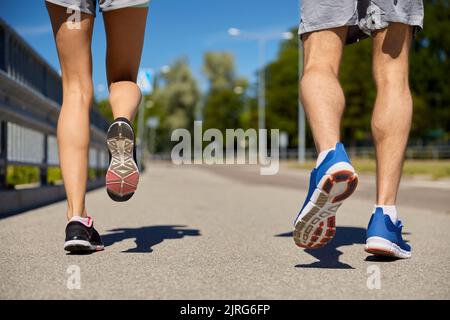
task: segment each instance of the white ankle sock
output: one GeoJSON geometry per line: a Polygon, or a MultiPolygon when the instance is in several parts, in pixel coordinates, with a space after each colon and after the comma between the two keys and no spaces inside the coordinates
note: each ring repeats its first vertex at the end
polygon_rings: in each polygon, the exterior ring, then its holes
{"type": "Polygon", "coordinates": [[[336,148],[331,148],[326,150],[325,150],[319,153],[316,163],[316,168],[320,166],[320,165],[326,157],[327,155],[330,151],[334,151],[335,149],[336,148]]]}
{"type": "Polygon", "coordinates": [[[389,216],[394,224],[396,223],[398,218],[397,217],[398,215],[397,210],[395,205],[375,205],[374,208],[375,206],[374,212],[376,208],[380,208],[382,209],[384,214],[389,216]]]}
{"type": "Polygon", "coordinates": [[[80,222],[89,227],[92,225],[92,218],[88,216],[89,217],[73,216],[69,221],[69,222],[76,221],[80,222]]]}

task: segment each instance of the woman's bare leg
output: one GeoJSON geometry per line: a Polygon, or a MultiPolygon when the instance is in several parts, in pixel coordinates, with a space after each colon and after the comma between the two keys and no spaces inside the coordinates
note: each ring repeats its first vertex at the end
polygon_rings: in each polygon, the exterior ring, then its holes
{"type": "Polygon", "coordinates": [[[51,20],[61,68],[63,89],[63,102],[58,122],[57,131],[60,164],[68,203],[67,217],[69,220],[73,216],[87,216],[85,205],[85,197],[87,178],[89,137],[89,110],[92,102],[93,94],[92,77],[91,42],[94,17],[90,15],[82,13],[81,18],[80,28],[69,29],[67,20],[69,16],[66,12],[67,8],[52,4],[47,2],[47,8],[51,20]]]}
{"type": "Polygon", "coordinates": [[[143,45],[148,8],[124,8],[105,12],[103,14],[107,39],[107,48],[106,63],[108,83],[110,92],[109,98],[113,113],[114,118],[124,117],[132,121],[136,113],[141,97],[141,93],[136,81],[143,45]]]}

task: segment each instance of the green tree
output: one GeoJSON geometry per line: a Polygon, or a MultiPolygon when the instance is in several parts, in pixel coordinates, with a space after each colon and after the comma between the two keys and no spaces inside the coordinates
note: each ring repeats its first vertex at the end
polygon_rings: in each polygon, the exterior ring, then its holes
{"type": "Polygon", "coordinates": [[[416,34],[416,39],[413,43],[410,59],[411,72],[410,81],[414,99],[415,107],[412,130],[412,137],[428,140],[435,139],[450,139],[450,80],[449,76],[450,72],[450,1],[446,0],[429,0],[425,2],[425,10],[424,29],[416,34]]]}
{"type": "Polygon", "coordinates": [[[158,118],[160,124],[156,133],[157,137],[156,152],[168,151],[173,144],[170,139],[173,130],[180,128],[189,129],[192,133],[195,109],[200,98],[200,94],[196,80],[193,75],[186,60],[184,59],[178,59],[171,64],[169,72],[161,75],[163,86],[156,86],[155,90],[150,96],[146,97],[146,110],[145,119],[151,116],[158,118]]]}
{"type": "Polygon", "coordinates": [[[342,140],[350,145],[355,146],[360,142],[366,141],[370,139],[370,127],[371,115],[376,94],[374,84],[372,79],[371,48],[371,40],[367,39],[358,43],[345,46],[344,49],[339,78],[346,98],[346,106],[341,126],[342,140]]]}
{"type": "Polygon", "coordinates": [[[234,57],[232,54],[225,52],[207,52],[204,54],[203,65],[203,74],[207,77],[210,86],[210,90],[232,89],[236,77],[235,72],[235,66],[234,57]]]}
{"type": "Polygon", "coordinates": [[[112,110],[109,104],[109,100],[108,99],[104,99],[99,101],[94,101],[94,108],[98,110],[107,120],[112,121],[114,120],[112,110]]]}
{"type": "MultiPolygon", "coordinates": [[[[251,128],[255,129],[258,128],[258,120],[257,101],[256,94],[252,95],[249,95],[245,97],[244,103],[243,110],[240,115],[239,120],[240,127],[241,127],[245,130],[251,128]]],[[[256,92],[256,89],[252,91],[256,92]]]]}
{"type": "MultiPolygon", "coordinates": [[[[297,122],[298,116],[298,63],[299,59],[298,46],[298,37],[291,38],[293,39],[282,41],[279,51],[275,60],[267,65],[265,75],[266,73],[266,124],[267,128],[277,128],[288,133],[291,146],[296,146],[298,142],[298,126],[297,122]]],[[[297,34],[297,29],[295,28],[291,29],[292,34],[297,34]]]]}
{"type": "Polygon", "coordinates": [[[164,107],[166,115],[164,121],[166,126],[171,130],[181,128],[192,129],[193,125],[195,108],[200,97],[200,93],[198,87],[197,82],[192,73],[186,60],[182,59],[176,61],[172,64],[169,72],[163,75],[165,86],[159,91],[156,98],[164,107]]]}
{"type": "Polygon", "coordinates": [[[246,79],[236,77],[234,58],[232,54],[224,52],[207,52],[204,56],[203,72],[208,79],[209,87],[209,91],[205,98],[203,113],[204,125],[205,129],[210,128],[216,128],[224,132],[226,128],[236,128],[240,126],[240,117],[244,109],[245,97],[245,91],[248,85],[246,79]]]}

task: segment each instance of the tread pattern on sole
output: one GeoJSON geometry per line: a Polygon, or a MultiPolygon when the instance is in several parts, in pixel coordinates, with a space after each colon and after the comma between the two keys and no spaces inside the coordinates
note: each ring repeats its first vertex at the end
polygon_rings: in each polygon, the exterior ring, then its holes
{"type": "Polygon", "coordinates": [[[134,146],[134,138],[132,130],[126,123],[123,124],[119,122],[112,125],[108,132],[107,145],[111,155],[111,161],[106,176],[106,185],[108,194],[117,196],[118,200],[121,197],[127,197],[127,198],[135,192],[139,179],[139,171],[133,156],[134,146]]]}
{"type": "Polygon", "coordinates": [[[296,245],[303,248],[320,248],[326,245],[334,237],[336,230],[335,216],[338,209],[344,200],[350,196],[356,189],[358,182],[358,178],[355,172],[348,170],[340,170],[329,175],[324,176],[323,181],[320,182],[309,202],[303,210],[308,210],[300,215],[301,217],[297,222],[294,229],[293,238],[296,245]],[[345,189],[342,190],[342,184],[345,184],[345,189]],[[337,188],[338,183],[340,187],[337,188]]]}

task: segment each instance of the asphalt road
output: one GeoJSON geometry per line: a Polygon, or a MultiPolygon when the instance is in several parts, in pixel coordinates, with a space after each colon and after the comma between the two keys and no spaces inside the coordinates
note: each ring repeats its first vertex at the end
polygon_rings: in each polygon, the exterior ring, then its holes
{"type": "Polygon", "coordinates": [[[99,299],[303,299],[371,299],[450,298],[450,239],[449,184],[404,180],[400,197],[400,215],[405,225],[405,237],[413,247],[413,257],[409,260],[376,259],[364,252],[365,230],[373,205],[374,186],[372,177],[362,177],[357,193],[342,205],[337,216],[337,233],[332,242],[323,249],[303,250],[295,246],[291,237],[292,222],[306,193],[307,174],[283,167],[277,176],[259,176],[256,168],[245,166],[202,167],[198,166],[174,166],[168,163],[152,163],[142,177],[139,190],[128,203],[113,203],[102,189],[90,192],[87,197],[88,208],[106,245],[105,251],[87,255],[70,255],[63,251],[66,203],[62,202],[0,220],[0,298],[99,299]]]}

